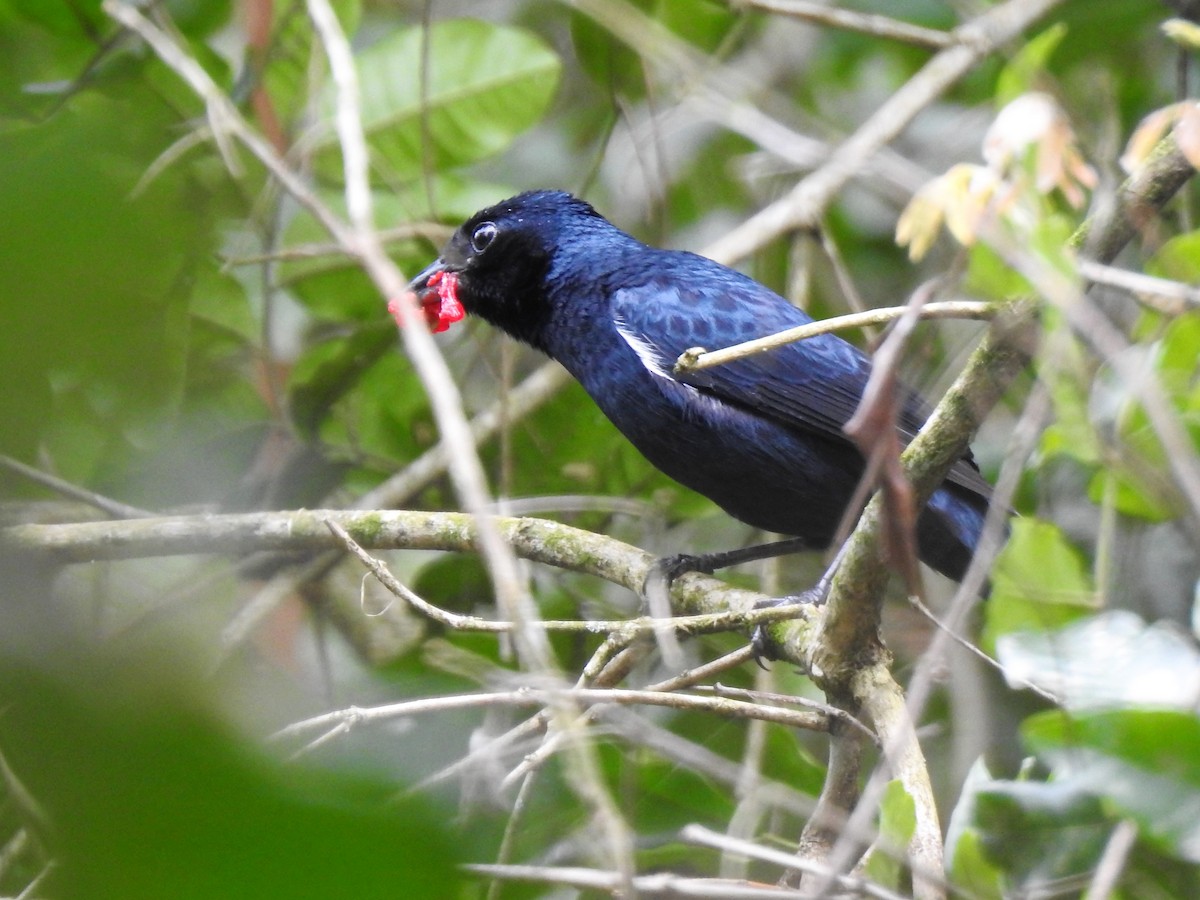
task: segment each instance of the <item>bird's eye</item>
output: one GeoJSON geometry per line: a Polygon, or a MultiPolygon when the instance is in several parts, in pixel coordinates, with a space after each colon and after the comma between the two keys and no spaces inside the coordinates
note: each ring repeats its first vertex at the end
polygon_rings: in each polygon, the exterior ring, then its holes
{"type": "Polygon", "coordinates": [[[497,235],[498,231],[497,227],[491,222],[485,222],[476,227],[471,237],[472,249],[477,253],[481,253],[485,251],[494,240],[497,235]]]}

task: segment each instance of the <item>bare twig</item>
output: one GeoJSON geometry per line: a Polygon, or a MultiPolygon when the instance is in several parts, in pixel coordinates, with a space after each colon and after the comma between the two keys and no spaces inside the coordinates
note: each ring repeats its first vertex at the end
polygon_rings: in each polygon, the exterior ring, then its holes
{"type": "Polygon", "coordinates": [[[1137,825],[1132,820],[1123,819],[1117,825],[1110,836],[1094,872],[1086,893],[1089,900],[1106,900],[1111,895],[1127,865],[1129,856],[1135,845],[1139,830],[1137,825]]]}
{"type": "Polygon", "coordinates": [[[623,883],[616,872],[578,867],[522,865],[469,864],[464,869],[495,879],[544,883],[560,887],[571,887],[594,891],[613,892],[631,888],[641,897],[688,898],[712,898],[722,900],[773,900],[777,898],[801,898],[798,893],[773,886],[756,884],[738,880],[698,878],[681,876],[670,873],[659,873],[635,876],[628,884],[623,883]]]}
{"type": "MultiPolygon", "coordinates": [[[[354,250],[384,297],[402,299],[402,338],[432,405],[441,434],[452,449],[450,472],[466,511],[481,515],[489,501],[486,478],[475,450],[454,379],[413,301],[404,303],[408,288],[386,253],[375,230],[368,170],[369,156],[360,116],[358,81],[352,51],[328,0],[308,0],[309,13],[325,48],[337,94],[335,121],[344,164],[346,205],[353,230],[342,242],[354,250]]],[[[514,557],[491,526],[484,523],[479,532],[481,550],[492,577],[499,606],[518,626],[537,618],[536,608],[525,590],[514,557]]],[[[513,635],[524,663],[538,670],[553,669],[553,659],[543,631],[518,628],[513,635]]]]}
{"type": "MultiPolygon", "coordinates": [[[[780,705],[797,705],[819,711],[832,718],[837,719],[857,729],[873,743],[879,745],[879,740],[876,734],[860,720],[846,711],[830,704],[817,702],[807,698],[793,695],[750,689],[736,688],[718,683],[711,686],[697,686],[696,691],[711,692],[718,696],[726,696],[745,699],[749,702],[770,703],[780,705]]],[[[752,652],[754,648],[747,648],[752,652]]]]}
{"type": "MultiPolygon", "coordinates": [[[[727,611],[700,615],[659,618],[645,616],[626,620],[536,620],[528,626],[547,630],[591,633],[616,632],[626,642],[638,636],[654,634],[664,629],[683,634],[697,634],[749,628],[759,623],[790,619],[806,607],[802,604],[777,605],[744,611],[727,611]]],[[[428,603],[396,579],[382,562],[368,554],[341,525],[330,519],[325,524],[348,551],[362,562],[387,590],[411,605],[419,612],[442,625],[457,630],[508,633],[516,628],[515,623],[452,613],[428,603]]],[[[748,660],[754,654],[751,646],[733,653],[733,662],[723,659],[684,674],[693,681],[748,660]]],[[[681,678],[678,684],[650,689],[669,690],[684,686],[687,682],[681,678]]]]}
{"type": "Polygon", "coordinates": [[[972,70],[975,64],[1046,14],[1063,0],[1011,0],[988,10],[953,33],[955,44],[938,53],[828,157],[827,162],[796,185],[785,197],[759,212],[706,249],[705,254],[727,264],[744,258],[778,236],[795,228],[816,226],[825,209],[844,185],[863,170],[870,157],[900,133],[913,119],[952,84],[972,70]]]}
{"type": "Polygon", "coordinates": [[[566,700],[580,705],[607,704],[659,706],[678,710],[703,711],[730,718],[763,720],[787,726],[817,731],[828,731],[827,718],[823,713],[805,712],[720,697],[709,697],[649,690],[566,688],[519,688],[512,691],[475,693],[414,700],[374,707],[351,707],[312,717],[286,726],[275,734],[276,739],[293,738],[308,732],[343,725],[350,729],[361,724],[395,720],[414,715],[443,712],[456,709],[499,706],[543,706],[566,700]]]}
{"type": "Polygon", "coordinates": [[[1121,269],[1084,259],[1079,261],[1079,272],[1085,278],[1096,283],[1118,288],[1132,294],[1147,305],[1160,312],[1173,316],[1181,314],[1188,309],[1200,306],[1200,288],[1176,281],[1152,276],[1142,273],[1121,269]]]}
{"type": "Polygon", "coordinates": [[[116,518],[136,518],[153,516],[155,513],[117,501],[95,492],[78,486],[58,477],[27,465],[7,455],[0,455],[0,465],[30,481],[48,488],[57,493],[86,503],[116,518]]]}
{"type": "Polygon", "coordinates": [[[955,41],[954,35],[943,31],[927,28],[884,16],[853,11],[802,0],[729,0],[734,6],[745,8],[754,8],[819,24],[926,47],[941,48],[952,46],[955,41]]]}
{"type": "MultiPolygon", "coordinates": [[[[702,348],[692,348],[680,355],[675,364],[675,371],[682,373],[697,371],[768,351],[774,348],[831,332],[889,323],[912,311],[907,304],[903,306],[880,308],[824,319],[717,350],[707,351],[702,348]]],[[[924,304],[918,313],[920,319],[942,319],[953,318],[987,320],[996,314],[995,304],[976,301],[942,301],[924,304]]]]}
{"type": "MultiPolygon", "coordinates": [[[[781,865],[787,868],[797,868],[812,872],[820,876],[828,876],[831,882],[841,888],[884,900],[902,900],[901,896],[865,879],[838,874],[821,865],[798,859],[791,854],[719,833],[698,825],[687,825],[681,832],[680,836],[684,841],[721,849],[726,852],[736,852],[752,858],[781,865]]],[[[812,897],[812,893],[804,892],[799,896],[812,897]]]]}

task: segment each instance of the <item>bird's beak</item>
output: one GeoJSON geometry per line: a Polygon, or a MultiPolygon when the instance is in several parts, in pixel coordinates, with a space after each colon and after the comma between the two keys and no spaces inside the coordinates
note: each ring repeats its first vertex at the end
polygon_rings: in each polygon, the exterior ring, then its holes
{"type": "MultiPolygon", "coordinates": [[[[431,330],[435,332],[446,331],[451,324],[464,318],[465,311],[458,297],[458,273],[448,267],[443,259],[439,257],[409,282],[409,289],[415,297],[431,330]]],[[[402,318],[393,310],[399,324],[402,318]]]]}
{"type": "Polygon", "coordinates": [[[439,257],[431,263],[411,280],[408,288],[419,296],[428,288],[431,276],[438,272],[444,272],[446,267],[444,261],[439,257]]]}

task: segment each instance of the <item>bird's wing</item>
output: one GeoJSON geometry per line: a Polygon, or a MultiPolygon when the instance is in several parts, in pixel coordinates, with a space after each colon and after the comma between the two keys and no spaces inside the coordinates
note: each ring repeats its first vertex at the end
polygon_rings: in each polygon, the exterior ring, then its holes
{"type": "MultiPolygon", "coordinates": [[[[708,369],[678,374],[672,368],[679,355],[692,347],[717,349],[811,322],[811,317],[756,282],[731,273],[736,277],[656,280],[613,292],[611,311],[619,333],[649,370],[783,425],[837,441],[849,441],[842,428],[856,411],[871,370],[870,358],[836,335],[822,335],[708,369]]],[[[905,443],[913,438],[930,412],[915,393],[904,388],[898,428],[905,443]]],[[[978,472],[969,454],[952,469],[949,480],[986,497],[992,488],[978,472]]]]}

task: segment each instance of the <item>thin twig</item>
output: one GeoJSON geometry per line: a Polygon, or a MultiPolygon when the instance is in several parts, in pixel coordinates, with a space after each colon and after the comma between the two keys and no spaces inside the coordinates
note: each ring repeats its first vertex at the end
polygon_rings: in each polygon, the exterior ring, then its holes
{"type": "Polygon", "coordinates": [[[931,48],[944,48],[955,44],[955,36],[949,33],[916,25],[877,14],[862,13],[802,0],[729,0],[736,7],[758,9],[823,25],[931,48]]]}
{"type": "Polygon", "coordinates": [[[1130,854],[1136,843],[1139,830],[1137,824],[1129,819],[1123,819],[1117,825],[1106,844],[1085,895],[1090,900],[1106,900],[1112,893],[1126,868],[1130,854]]]}
{"type": "MultiPolygon", "coordinates": [[[[325,258],[354,259],[342,244],[329,242],[296,244],[273,252],[225,257],[223,264],[226,268],[260,264],[264,262],[273,262],[325,258]]],[[[378,230],[379,239],[385,244],[421,239],[440,245],[454,233],[451,227],[435,223],[412,223],[378,230]]]]}
{"type": "MultiPolygon", "coordinates": [[[[346,204],[354,231],[339,241],[354,249],[383,296],[399,300],[403,323],[401,332],[406,349],[422,381],[443,438],[452,449],[449,470],[465,510],[479,516],[488,503],[487,481],[471,438],[460,395],[450,371],[415,305],[409,298],[406,285],[386,253],[374,228],[368,168],[369,156],[359,110],[358,78],[350,45],[328,0],[308,0],[309,13],[323,44],[337,92],[335,121],[344,164],[346,204]]],[[[495,586],[497,602],[508,618],[521,625],[537,618],[537,611],[522,582],[514,556],[493,527],[481,519],[480,548],[495,586]]],[[[554,669],[553,657],[544,632],[519,628],[513,634],[524,664],[540,672],[554,669]]]]}
{"type": "MultiPolygon", "coordinates": [[[[709,352],[701,348],[692,348],[686,351],[676,360],[674,369],[678,374],[697,371],[768,351],[777,347],[836,331],[886,324],[904,316],[911,309],[907,304],[903,306],[880,308],[833,317],[809,323],[749,341],[709,352]]],[[[995,304],[979,301],[941,301],[924,304],[919,313],[921,319],[944,319],[951,318],[985,320],[992,318],[996,312],[995,304]]]]}
{"type": "Polygon", "coordinates": [[[711,692],[718,696],[725,696],[744,699],[749,702],[768,703],[779,705],[796,705],[805,707],[842,721],[858,729],[875,744],[879,744],[878,736],[860,720],[846,711],[830,704],[818,702],[801,696],[758,690],[738,688],[718,683],[710,686],[697,686],[695,690],[703,692],[711,692]]]}
{"type": "Polygon", "coordinates": [[[937,53],[842,144],[831,152],[826,163],[798,183],[786,196],[760,211],[704,250],[711,257],[725,263],[740,261],[788,230],[816,226],[825,210],[845,184],[863,170],[872,156],[897,135],[949,87],[974,69],[977,62],[1020,34],[1063,0],[1011,0],[988,10],[953,33],[955,44],[937,53]]]}
{"type": "MultiPolygon", "coordinates": [[[[795,855],[716,832],[702,826],[692,824],[681,829],[680,838],[686,842],[742,854],[754,859],[811,872],[828,877],[833,884],[850,891],[885,900],[903,900],[902,896],[864,879],[840,874],[826,867],[800,858],[795,855]]],[[[799,896],[812,897],[806,891],[799,896]]]]}
{"type": "MultiPolygon", "coordinates": [[[[529,626],[547,630],[590,633],[617,632],[626,641],[641,635],[654,634],[664,629],[683,634],[697,634],[749,628],[759,623],[789,619],[806,607],[805,603],[765,607],[744,611],[727,611],[709,614],[660,618],[644,616],[635,619],[615,620],[534,620],[529,626]]],[[[360,560],[386,589],[427,617],[445,626],[456,630],[506,633],[515,630],[515,623],[453,613],[430,604],[395,578],[385,564],[369,554],[334,520],[326,519],[325,524],[349,552],[360,560]]],[[[753,649],[748,647],[737,651],[733,662],[717,661],[706,667],[686,673],[689,678],[699,679],[752,658],[753,649]]]]}
{"type": "Polygon", "coordinates": [[[1191,308],[1200,307],[1200,288],[1180,282],[1122,269],[1084,259],[1079,261],[1079,272],[1085,278],[1093,282],[1125,290],[1147,305],[1168,315],[1179,315],[1191,308]]]}
{"type": "Polygon", "coordinates": [[[139,518],[153,516],[157,513],[129,505],[76,485],[63,479],[30,466],[6,455],[0,455],[0,465],[28,480],[68,497],[81,501],[117,518],[139,518]]]}
{"type": "Polygon", "coordinates": [[[709,697],[649,690],[566,688],[556,689],[523,687],[512,691],[476,693],[419,699],[373,707],[353,706],[301,720],[284,727],[272,735],[276,739],[294,738],[307,732],[344,724],[351,729],[361,724],[395,720],[414,715],[445,712],[458,709],[501,706],[544,706],[564,700],[586,706],[597,704],[645,705],[665,707],[683,711],[701,711],[738,719],[760,719],[791,727],[817,731],[828,731],[828,718],[822,713],[811,713],[717,697],[709,697]]]}
{"type": "Polygon", "coordinates": [[[543,883],[561,888],[570,887],[593,891],[611,892],[616,896],[623,896],[621,891],[632,888],[638,897],[688,898],[722,900],[776,900],[780,898],[802,898],[801,894],[778,887],[728,879],[687,877],[665,872],[633,876],[627,884],[621,881],[619,873],[605,870],[574,867],[523,865],[469,864],[463,867],[468,871],[494,879],[543,883]]]}

